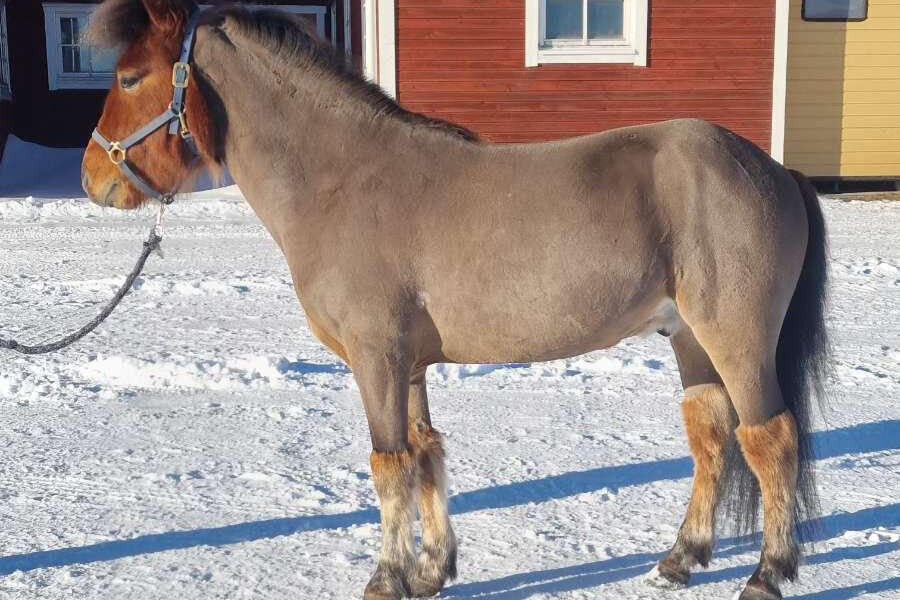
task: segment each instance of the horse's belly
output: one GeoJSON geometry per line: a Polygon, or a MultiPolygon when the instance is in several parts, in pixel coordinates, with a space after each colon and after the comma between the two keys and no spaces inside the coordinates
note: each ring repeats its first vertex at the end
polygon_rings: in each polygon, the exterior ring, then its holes
{"type": "Polygon", "coordinates": [[[442,232],[447,242],[422,246],[422,252],[412,259],[417,268],[420,299],[435,327],[442,355],[456,362],[500,363],[551,360],[608,347],[646,327],[659,302],[663,301],[670,276],[660,240],[661,226],[636,203],[621,202],[605,207],[602,216],[596,213],[594,203],[590,198],[538,205],[530,213],[510,209],[485,216],[487,226],[471,225],[471,239],[457,243],[455,252],[446,252],[453,238],[442,232]]]}
{"type": "Polygon", "coordinates": [[[662,293],[654,293],[624,305],[610,306],[594,298],[584,298],[582,310],[573,310],[573,302],[578,303],[578,298],[567,298],[564,302],[552,303],[539,307],[511,300],[500,306],[487,306],[483,304],[464,309],[459,304],[453,311],[429,310],[441,344],[440,353],[447,361],[463,363],[490,363],[535,362],[565,358],[612,346],[623,339],[663,329],[671,330],[679,320],[672,301],[662,293]]]}

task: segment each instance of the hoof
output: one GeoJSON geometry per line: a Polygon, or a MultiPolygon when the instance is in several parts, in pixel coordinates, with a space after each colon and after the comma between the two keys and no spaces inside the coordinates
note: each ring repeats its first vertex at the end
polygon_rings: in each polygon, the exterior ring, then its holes
{"type": "Polygon", "coordinates": [[[388,592],[384,590],[376,590],[367,586],[363,596],[363,600],[402,600],[403,595],[395,595],[391,592],[388,592]]]}
{"type": "Polygon", "coordinates": [[[661,564],[654,567],[644,578],[647,584],[657,588],[672,590],[682,589],[686,587],[690,578],[690,572],[678,572],[661,564]]]}
{"type": "Polygon", "coordinates": [[[444,583],[443,581],[437,582],[429,582],[416,576],[414,576],[410,583],[410,597],[415,598],[426,598],[435,596],[443,589],[444,583]]]}
{"type": "Polygon", "coordinates": [[[748,583],[739,596],[739,600],[782,600],[782,594],[778,589],[762,581],[748,583]]]}
{"type": "Polygon", "coordinates": [[[411,597],[410,591],[405,579],[400,570],[379,566],[376,570],[366,587],[364,592],[363,600],[400,600],[406,597],[411,597]]]}

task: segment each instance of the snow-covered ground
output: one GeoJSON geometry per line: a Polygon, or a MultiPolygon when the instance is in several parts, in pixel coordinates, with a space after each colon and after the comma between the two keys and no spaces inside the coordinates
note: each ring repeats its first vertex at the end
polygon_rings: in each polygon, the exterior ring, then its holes
{"type": "MultiPolygon", "coordinates": [[[[280,253],[233,187],[183,198],[167,219],[164,260],[153,256],[137,288],[99,331],[68,350],[44,358],[0,354],[0,598],[209,599],[358,599],[374,565],[379,539],[376,504],[368,470],[369,439],[357,390],[349,370],[313,339],[305,324],[280,253]]],[[[500,599],[551,598],[728,598],[752,572],[758,556],[757,545],[724,536],[713,563],[687,590],[667,592],[648,587],[641,579],[673,541],[688,498],[691,466],[679,416],[679,385],[674,358],[665,340],[657,336],[566,361],[501,367],[437,366],[428,371],[434,420],[447,437],[453,518],[460,540],[460,578],[443,591],[443,597],[500,599]]],[[[837,361],[831,413],[819,421],[817,470],[823,501],[823,526],[796,585],[785,585],[785,593],[802,599],[900,598],[900,203],[827,201],[834,285],[831,318],[837,361]]],[[[36,340],[39,327],[54,335],[85,320],[111,295],[131,265],[146,234],[149,213],[125,214],[95,207],[80,199],[0,199],[0,331],[36,340]]]]}

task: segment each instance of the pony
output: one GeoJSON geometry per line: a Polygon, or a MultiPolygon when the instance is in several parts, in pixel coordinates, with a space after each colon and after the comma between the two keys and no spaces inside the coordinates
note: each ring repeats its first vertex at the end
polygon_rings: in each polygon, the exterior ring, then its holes
{"type": "MultiPolygon", "coordinates": [[[[816,495],[810,467],[810,403],[828,364],[828,341],[824,323],[827,284],[825,223],[815,190],[802,174],[785,169],[755,145],[720,126],[689,119],[623,128],[552,143],[492,145],[460,126],[407,111],[359,75],[299,21],[280,12],[216,6],[195,19],[186,0],[106,0],[89,26],[91,44],[124,47],[98,126],[102,140],[122,140],[167,107],[174,82],[187,86],[179,121],[192,135],[200,158],[196,162],[180,136],[159,129],[126,151],[133,169],[156,190],[176,189],[199,168],[227,169],[285,256],[311,331],[351,368],[360,390],[372,442],[371,467],[381,513],[382,545],[376,568],[362,595],[367,600],[434,596],[457,572],[457,544],[448,513],[443,442],[430,417],[425,375],[428,365],[444,362],[496,364],[553,360],[612,346],[626,337],[657,332],[670,338],[685,392],[681,408],[695,468],[690,503],[673,547],[658,564],[650,581],[663,586],[687,585],[693,567],[709,564],[718,512],[753,528],[761,499],[764,520],[760,561],[739,595],[742,600],[780,599],[780,582],[797,577],[801,523],[816,512],[816,495]],[[189,68],[173,66],[187,34],[196,35],[189,68]],[[417,550],[412,533],[417,512],[422,522],[421,548],[417,550]]],[[[88,144],[83,163],[83,188],[94,203],[125,209],[139,207],[150,199],[117,165],[96,139],[88,144]]]]}

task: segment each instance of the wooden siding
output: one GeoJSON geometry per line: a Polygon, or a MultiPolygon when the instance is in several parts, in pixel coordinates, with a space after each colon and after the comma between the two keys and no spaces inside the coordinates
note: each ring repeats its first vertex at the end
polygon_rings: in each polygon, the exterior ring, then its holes
{"type": "Polygon", "coordinates": [[[865,21],[848,23],[804,22],[801,17],[802,0],[791,0],[785,143],[785,163],[810,175],[831,177],[838,176],[900,177],[900,0],[869,0],[868,17],[865,21]]]}
{"type": "Polygon", "coordinates": [[[774,0],[747,3],[743,0],[653,0],[651,4],[648,66],[616,65],[545,65],[525,69],[525,3],[521,0],[396,0],[398,100],[408,108],[464,124],[494,142],[518,142],[557,139],[617,127],[683,117],[699,117],[724,125],[768,150],[770,143],[773,63],[774,0]]]}

